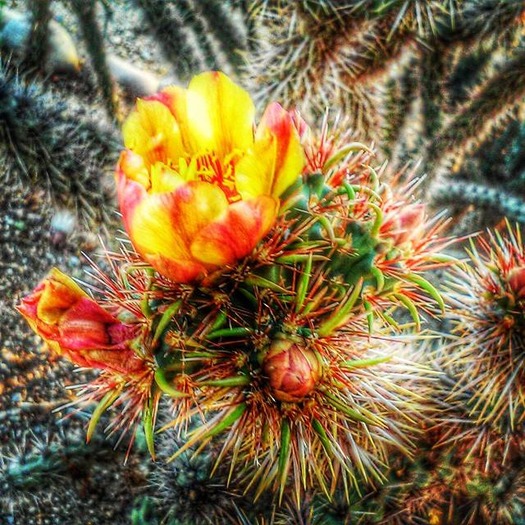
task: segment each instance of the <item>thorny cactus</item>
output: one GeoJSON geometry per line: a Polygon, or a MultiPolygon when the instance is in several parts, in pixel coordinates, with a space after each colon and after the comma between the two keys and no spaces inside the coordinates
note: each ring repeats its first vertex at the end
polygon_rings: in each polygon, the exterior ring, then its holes
{"type": "MultiPolygon", "coordinates": [[[[237,518],[248,510],[252,511],[254,506],[249,497],[243,495],[235,483],[235,474],[233,478],[228,464],[224,462],[215,468],[220,446],[209,446],[196,455],[196,447],[189,448],[174,461],[167,461],[172,456],[174,448],[184,445],[186,433],[174,428],[170,428],[159,435],[156,443],[157,461],[151,464],[149,478],[150,491],[151,495],[143,499],[134,511],[137,523],[147,523],[148,515],[153,522],[155,517],[160,518],[161,522],[173,525],[192,523],[196,525],[203,525],[211,523],[235,523],[237,518]]],[[[171,421],[170,403],[162,403],[159,412],[159,419],[164,422],[171,421]]],[[[195,419],[196,426],[201,423],[195,419]]],[[[194,427],[190,421],[190,429],[194,427]]]]}
{"type": "MultiPolygon", "coordinates": [[[[327,106],[343,113],[359,139],[377,142],[379,155],[383,155],[396,170],[409,162],[423,161],[423,169],[427,174],[429,201],[438,192],[440,203],[453,201],[455,191],[448,192],[451,183],[462,182],[489,187],[497,185],[510,192],[521,194],[523,185],[522,168],[495,169],[496,164],[503,166],[502,154],[510,160],[510,141],[504,138],[523,121],[524,69],[523,39],[524,3],[520,0],[368,0],[334,2],[329,0],[257,0],[253,13],[261,38],[246,60],[244,80],[260,103],[276,98],[290,106],[294,105],[310,118],[320,120],[327,106]]],[[[455,207],[458,215],[477,206],[480,201],[464,200],[455,207]]],[[[492,206],[494,224],[505,216],[506,208],[492,206]]]]}
{"type": "Polygon", "coordinates": [[[38,84],[19,78],[9,65],[0,64],[0,138],[3,153],[13,167],[2,174],[1,183],[18,185],[33,184],[49,192],[54,202],[73,209],[85,223],[109,223],[108,209],[113,200],[112,191],[104,181],[104,171],[108,162],[114,158],[119,147],[119,140],[114,129],[110,126],[85,117],[78,111],[72,115],[66,99],[61,99],[46,92],[38,84]]]}
{"type": "MultiPolygon", "coordinates": [[[[94,480],[104,481],[100,490],[111,490],[115,497],[119,492],[124,500],[131,501],[132,495],[126,487],[126,477],[130,477],[131,465],[124,465],[122,456],[118,472],[107,472],[107,463],[119,453],[115,451],[110,441],[98,437],[87,445],[81,431],[70,427],[66,430],[62,424],[55,427],[34,425],[33,431],[14,437],[0,458],[0,523],[16,523],[33,524],[42,523],[42,509],[45,509],[45,523],[70,523],[71,517],[79,513],[88,521],[96,523],[102,508],[97,508],[97,490],[94,486],[94,480]],[[80,492],[84,496],[78,501],[80,492]]],[[[111,522],[123,510],[113,503],[108,503],[102,511],[111,522]]]]}
{"type": "Polygon", "coordinates": [[[383,511],[390,523],[424,523],[446,525],[489,524],[521,524],[525,518],[524,421],[523,371],[524,271],[525,252],[519,229],[507,224],[506,228],[473,240],[468,260],[462,265],[447,271],[449,310],[446,323],[452,332],[432,350],[426,348],[425,354],[432,357],[439,372],[433,390],[433,407],[418,446],[419,456],[412,462],[399,457],[390,472],[389,480],[371,501],[384,501],[383,511]]]}
{"type": "Polygon", "coordinates": [[[219,69],[229,72],[235,72],[243,61],[242,56],[246,50],[248,29],[245,25],[242,14],[246,11],[226,2],[214,0],[132,0],[143,11],[145,23],[151,27],[152,33],[157,39],[166,57],[178,78],[185,80],[197,71],[209,69],[219,69]]]}
{"type": "Polygon", "coordinates": [[[402,173],[389,182],[382,180],[384,168],[375,169],[369,150],[326,124],[316,133],[298,114],[285,111],[278,103],[269,104],[254,134],[254,107],[248,94],[221,73],[205,73],[193,78],[187,90],[174,86],[139,102],[124,125],[125,150],[121,155],[116,174],[120,208],[131,243],[124,243],[120,253],[107,252],[108,273],[94,266],[92,296],[56,268],[18,307],[33,329],[46,340],[51,351],[62,354],[80,366],[102,370],[96,380],[79,387],[79,403],[97,401],[87,433],[90,438],[102,413],[110,408],[114,418],[107,430],[123,435],[141,421],[150,453],[154,456],[157,406],[162,395],[172,401],[172,420],[162,426],[183,433],[197,420],[181,447],[174,443],[172,461],[193,448],[218,445],[217,465],[227,460],[240,482],[256,499],[273,492],[280,502],[287,489],[298,506],[305,491],[313,487],[330,498],[339,487],[352,499],[364,486],[382,484],[392,449],[408,457],[421,410],[419,393],[426,370],[408,358],[395,334],[419,327],[424,315],[438,315],[445,305],[438,291],[423,274],[454,262],[441,252],[452,240],[441,237],[443,219],[428,217],[423,205],[412,196],[418,180],[402,173]]]}
{"type": "MultiPolygon", "coordinates": [[[[192,83],[188,92],[173,87],[140,103],[124,128],[125,147],[117,172],[121,211],[131,240],[93,271],[90,295],[56,269],[19,308],[52,350],[85,367],[101,370],[97,380],[79,387],[79,402],[98,402],[87,435],[91,437],[104,410],[114,418],[106,430],[122,437],[142,422],[149,451],[159,459],[152,469],[152,495],[136,501],[132,523],[187,522],[272,523],[442,525],[524,522],[525,470],[523,461],[522,322],[521,274],[524,252],[518,228],[494,234],[471,251],[471,261],[453,275],[452,312],[441,326],[456,332],[435,351],[437,373],[430,382],[412,343],[397,337],[444,308],[440,293],[421,273],[452,263],[442,252],[449,241],[441,238],[441,219],[429,220],[424,207],[410,195],[419,182],[407,172],[389,180],[387,171],[366,147],[351,142],[345,128],[355,127],[357,137],[380,138],[379,153],[392,159],[390,170],[422,156],[429,186],[427,200],[468,210],[485,208],[523,223],[523,2],[519,0],[361,0],[357,2],[262,0],[251,2],[167,2],[136,0],[180,79],[209,67],[238,71],[238,49],[251,52],[243,79],[261,103],[278,98],[321,119],[327,106],[341,111],[345,119],[314,132],[298,116],[271,105],[253,137],[253,107],[221,77],[192,83]],[[169,420],[155,421],[161,396],[172,406],[169,420]],[[187,502],[196,496],[207,503],[202,515],[187,502]]],[[[37,93],[14,77],[3,80],[4,101],[28,102],[3,106],[4,134],[15,133],[9,152],[37,180],[47,179],[47,165],[84,157],[55,146],[46,154],[32,132],[15,134],[31,115],[37,93]],[[23,119],[10,118],[21,108],[23,119]]],[[[43,144],[53,135],[47,124],[62,116],[48,103],[37,114],[43,144]]],[[[73,180],[53,171],[54,193],[77,191],[73,180]]],[[[433,353],[423,344],[425,365],[433,353]]],[[[100,156],[90,148],[89,160],[100,156]]]]}
{"type": "Polygon", "coordinates": [[[474,245],[470,255],[470,264],[461,269],[457,268],[451,279],[452,291],[449,295],[454,308],[451,314],[454,324],[453,332],[454,340],[440,351],[445,355],[450,355],[448,368],[457,381],[450,395],[452,401],[461,400],[468,419],[473,424],[470,431],[476,435],[478,427],[485,426],[488,438],[473,445],[472,453],[490,455],[498,454],[492,445],[499,449],[499,453],[503,458],[509,452],[516,432],[521,433],[525,416],[524,387],[525,279],[525,251],[519,230],[509,227],[503,234],[497,232],[478,240],[479,248],[474,245]],[[463,399],[468,393],[468,400],[463,399]]]}

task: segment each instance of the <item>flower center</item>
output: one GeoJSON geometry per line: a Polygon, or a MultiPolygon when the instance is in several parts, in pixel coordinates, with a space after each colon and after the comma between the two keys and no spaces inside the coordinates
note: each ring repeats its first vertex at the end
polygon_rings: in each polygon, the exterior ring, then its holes
{"type": "Polygon", "coordinates": [[[217,154],[212,152],[200,155],[196,157],[197,173],[197,177],[201,180],[219,186],[224,193],[229,203],[240,201],[241,197],[237,190],[235,183],[235,162],[237,155],[232,154],[222,159],[218,158],[217,154]]]}

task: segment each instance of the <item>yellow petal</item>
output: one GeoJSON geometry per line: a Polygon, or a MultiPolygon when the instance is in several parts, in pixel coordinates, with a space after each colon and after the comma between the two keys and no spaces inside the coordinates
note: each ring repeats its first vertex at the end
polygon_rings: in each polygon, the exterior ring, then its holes
{"type": "Polygon", "coordinates": [[[150,193],[166,193],[171,192],[186,182],[185,177],[180,175],[178,172],[161,163],[157,163],[151,167],[151,186],[150,193]]]}
{"type": "Polygon", "coordinates": [[[240,159],[235,168],[235,182],[236,188],[243,200],[257,197],[263,195],[271,195],[274,179],[276,152],[276,140],[274,136],[268,133],[264,138],[259,139],[249,151],[240,159]]]}
{"type": "Polygon", "coordinates": [[[256,133],[254,145],[236,165],[236,185],[238,193],[245,199],[261,195],[270,195],[277,198],[294,182],[301,173],[305,163],[304,152],[291,117],[279,104],[274,103],[267,107],[256,133]]]}
{"type": "Polygon", "coordinates": [[[186,125],[190,134],[193,152],[206,151],[215,151],[221,159],[234,150],[247,150],[253,143],[253,125],[255,110],[253,103],[248,93],[234,83],[225,75],[219,72],[208,72],[195,76],[190,82],[187,93],[187,120],[186,125]]]}
{"type": "Polygon", "coordinates": [[[138,99],[136,108],[127,119],[123,126],[124,146],[143,157],[148,167],[159,161],[167,165],[173,164],[177,165],[179,158],[185,155],[180,128],[174,116],[166,105],[156,100],[144,100],[138,99]]]}
{"type": "Polygon", "coordinates": [[[155,100],[162,103],[169,108],[171,112],[180,125],[182,121],[186,118],[186,90],[178,86],[171,85],[164,88],[159,92],[146,98],[145,100],[150,101],[155,100]]]}
{"type": "Polygon", "coordinates": [[[270,197],[262,196],[258,198],[245,201],[240,201],[230,205],[226,213],[221,218],[198,232],[191,245],[191,252],[194,258],[206,264],[223,265],[231,263],[249,254],[274,224],[278,209],[278,201],[270,197]]]}
{"type": "Polygon", "coordinates": [[[194,261],[190,248],[193,239],[197,236],[198,232],[216,220],[225,213],[229,203],[220,188],[204,182],[192,181],[180,186],[170,193],[152,194],[144,197],[134,208],[129,221],[129,234],[137,250],[162,273],[167,261],[172,261],[174,265],[184,264],[189,261],[194,261]]]}
{"type": "Polygon", "coordinates": [[[191,153],[192,149],[191,143],[189,142],[187,122],[187,91],[179,86],[168,86],[158,93],[148,98],[147,100],[157,100],[167,106],[170,110],[178,124],[181,134],[181,136],[185,150],[191,153]]]}

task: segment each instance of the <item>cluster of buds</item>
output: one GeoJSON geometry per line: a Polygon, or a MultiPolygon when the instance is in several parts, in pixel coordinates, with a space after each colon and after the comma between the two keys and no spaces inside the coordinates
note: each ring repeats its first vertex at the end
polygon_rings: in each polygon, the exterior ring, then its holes
{"type": "Polygon", "coordinates": [[[387,338],[403,328],[419,326],[422,313],[435,314],[444,306],[438,290],[421,274],[451,262],[441,251],[451,241],[440,236],[443,221],[428,219],[424,207],[411,197],[415,178],[382,182],[382,173],[370,167],[371,153],[361,145],[347,142],[324,126],[320,137],[297,115],[272,102],[255,128],[255,110],[249,95],[222,73],[198,74],[186,89],[171,87],[138,103],[123,127],[125,147],[116,174],[120,211],[131,242],[119,255],[107,253],[113,276],[96,269],[98,300],[92,299],[69,278],[54,270],[18,308],[50,348],[81,366],[103,369],[98,379],[82,388],[81,401],[98,401],[89,433],[104,410],[114,408],[116,429],[125,429],[141,419],[152,455],[158,402],[162,395],[172,399],[173,418],[169,426],[185,429],[190,421],[200,420],[173,457],[192,447],[216,440],[232,461],[255,470],[248,483],[259,494],[268,489],[280,492],[291,482],[297,496],[312,485],[332,494],[339,482],[357,487],[365,481],[380,481],[391,447],[408,453],[418,396],[405,387],[417,368],[395,358],[399,344],[387,338]],[[397,309],[407,310],[413,320],[400,326],[397,309]]]}

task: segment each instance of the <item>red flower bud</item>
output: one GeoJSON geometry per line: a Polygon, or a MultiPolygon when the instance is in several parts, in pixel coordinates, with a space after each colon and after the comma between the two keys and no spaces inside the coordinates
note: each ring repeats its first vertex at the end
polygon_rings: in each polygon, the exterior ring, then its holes
{"type": "Polygon", "coordinates": [[[70,278],[55,268],[35,289],[33,293],[23,299],[17,309],[26,319],[33,330],[45,340],[53,351],[60,355],[65,355],[77,365],[112,370],[120,372],[132,372],[144,370],[145,366],[144,362],[136,356],[130,345],[137,334],[137,327],[125,324],[108,312],[92,299],[70,278]]]}
{"type": "Polygon", "coordinates": [[[508,277],[508,282],[511,289],[515,294],[518,299],[525,298],[525,266],[524,266],[514,268],[509,272],[508,277]]]}
{"type": "Polygon", "coordinates": [[[393,240],[395,245],[399,245],[406,242],[416,240],[423,234],[425,223],[425,204],[417,203],[415,204],[409,204],[400,209],[394,210],[390,213],[387,213],[386,219],[381,227],[381,231],[382,235],[393,240]]]}
{"type": "Polygon", "coordinates": [[[321,365],[314,351],[306,348],[299,342],[292,339],[276,338],[272,343],[268,352],[265,356],[263,362],[263,369],[268,378],[274,397],[280,401],[299,402],[313,391],[321,375],[321,365]]]}

